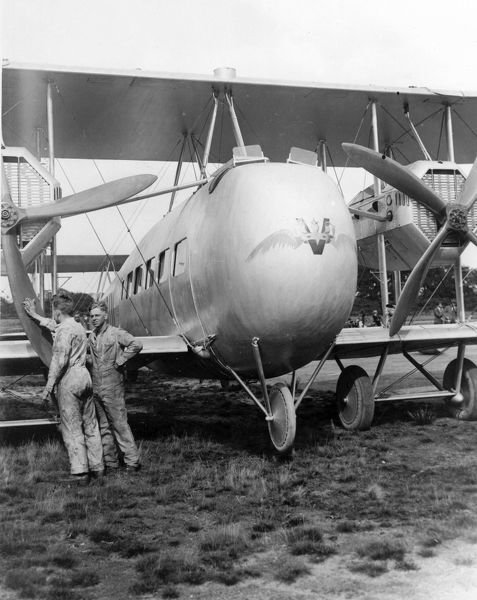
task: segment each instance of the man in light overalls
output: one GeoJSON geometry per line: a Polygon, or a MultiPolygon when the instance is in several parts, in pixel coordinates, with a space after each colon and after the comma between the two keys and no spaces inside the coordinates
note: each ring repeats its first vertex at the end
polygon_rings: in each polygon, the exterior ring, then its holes
{"type": "Polygon", "coordinates": [[[124,377],[125,363],[142,350],[142,344],[129,333],[122,329],[111,325],[107,322],[108,316],[108,308],[104,302],[99,302],[92,305],[90,312],[90,318],[93,328],[88,340],[90,352],[94,398],[101,436],[105,463],[107,469],[118,469],[119,461],[117,446],[122,453],[126,469],[132,471],[139,471],[140,465],[139,452],[127,420],[127,413],[125,403],[124,377]]]}
{"type": "Polygon", "coordinates": [[[93,398],[91,378],[86,367],[87,340],[85,330],[72,316],[74,307],[72,298],[63,292],[53,297],[53,320],[44,318],[36,313],[33,300],[26,299],[24,305],[26,312],[43,326],[50,328],[54,333],[54,339],[47,383],[42,394],[42,400],[47,401],[55,388],[60,416],[60,426],[63,439],[69,456],[71,477],[64,481],[88,485],[90,474],[101,481],[104,470],[102,446],[93,398]]]}

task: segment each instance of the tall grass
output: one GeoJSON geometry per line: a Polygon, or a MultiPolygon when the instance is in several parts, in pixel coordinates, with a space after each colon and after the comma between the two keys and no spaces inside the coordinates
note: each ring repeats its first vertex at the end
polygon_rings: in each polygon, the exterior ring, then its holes
{"type": "Polygon", "coordinates": [[[59,483],[59,475],[68,471],[67,454],[59,441],[49,439],[0,445],[0,568],[10,589],[25,597],[74,599],[79,597],[124,600],[132,595],[185,596],[194,594],[194,587],[207,582],[228,586],[242,582],[241,594],[246,598],[249,584],[267,587],[273,579],[291,587],[296,580],[326,567],[315,565],[325,561],[341,565],[340,578],[346,578],[347,568],[375,577],[388,571],[413,568],[412,558],[430,552],[438,554],[442,545],[426,542],[432,535],[442,541],[460,536],[466,540],[477,527],[477,455],[466,448],[474,448],[474,425],[437,419],[424,430],[429,441],[421,444],[416,427],[410,427],[405,409],[393,420],[382,417],[380,426],[359,434],[336,428],[330,431],[330,411],[315,417],[316,403],[306,401],[299,415],[300,434],[293,460],[284,462],[268,451],[267,433],[262,419],[248,403],[222,399],[218,407],[216,386],[208,383],[191,393],[185,383],[169,389],[168,382],[159,378],[147,382],[154,394],[139,386],[135,399],[146,411],[137,416],[131,411],[131,424],[141,447],[143,469],[133,476],[122,471],[107,476],[104,486],[77,488],[59,483]]]}

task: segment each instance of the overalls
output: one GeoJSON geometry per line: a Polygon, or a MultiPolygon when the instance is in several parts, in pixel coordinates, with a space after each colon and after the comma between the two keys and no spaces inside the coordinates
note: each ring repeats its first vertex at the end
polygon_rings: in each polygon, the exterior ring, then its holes
{"type": "Polygon", "coordinates": [[[100,331],[91,333],[88,341],[91,355],[94,398],[101,436],[105,463],[108,468],[117,468],[119,464],[118,454],[116,444],[124,456],[124,463],[128,466],[136,467],[139,463],[139,452],[127,420],[124,389],[124,376],[121,368],[127,360],[142,350],[142,344],[126,331],[105,323],[100,331]]]}
{"type": "Polygon", "coordinates": [[[85,366],[86,358],[87,341],[84,328],[71,317],[62,322],[55,330],[52,359],[50,365],[46,389],[51,392],[55,385],[60,415],[60,426],[63,439],[69,455],[71,474],[87,473],[89,471],[100,471],[104,469],[102,448],[100,434],[94,406],[91,379],[88,371],[85,366]]]}

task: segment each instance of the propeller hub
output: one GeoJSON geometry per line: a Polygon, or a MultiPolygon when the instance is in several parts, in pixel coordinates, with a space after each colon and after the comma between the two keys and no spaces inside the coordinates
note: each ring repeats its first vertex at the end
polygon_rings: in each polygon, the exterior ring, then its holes
{"type": "Polygon", "coordinates": [[[467,210],[465,206],[453,204],[448,206],[447,210],[448,226],[453,229],[459,231],[465,231],[467,227],[467,210]]]}
{"type": "Polygon", "coordinates": [[[1,223],[2,231],[6,232],[9,229],[16,224],[19,218],[18,212],[14,206],[14,205],[8,202],[2,202],[1,207],[1,223]]]}

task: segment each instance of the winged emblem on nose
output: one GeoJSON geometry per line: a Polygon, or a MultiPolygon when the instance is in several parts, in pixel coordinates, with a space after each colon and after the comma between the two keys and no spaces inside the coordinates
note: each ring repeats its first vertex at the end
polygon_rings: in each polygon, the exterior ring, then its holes
{"type": "Polygon", "coordinates": [[[297,249],[303,244],[309,244],[314,255],[321,255],[326,244],[331,242],[335,235],[335,228],[331,223],[329,218],[324,218],[322,223],[321,230],[319,222],[314,218],[311,222],[309,226],[303,218],[296,218],[296,229],[281,229],[271,234],[261,241],[252,251],[249,255],[246,260],[248,262],[254,259],[258,254],[266,252],[276,247],[289,247],[293,249],[297,249]]]}

